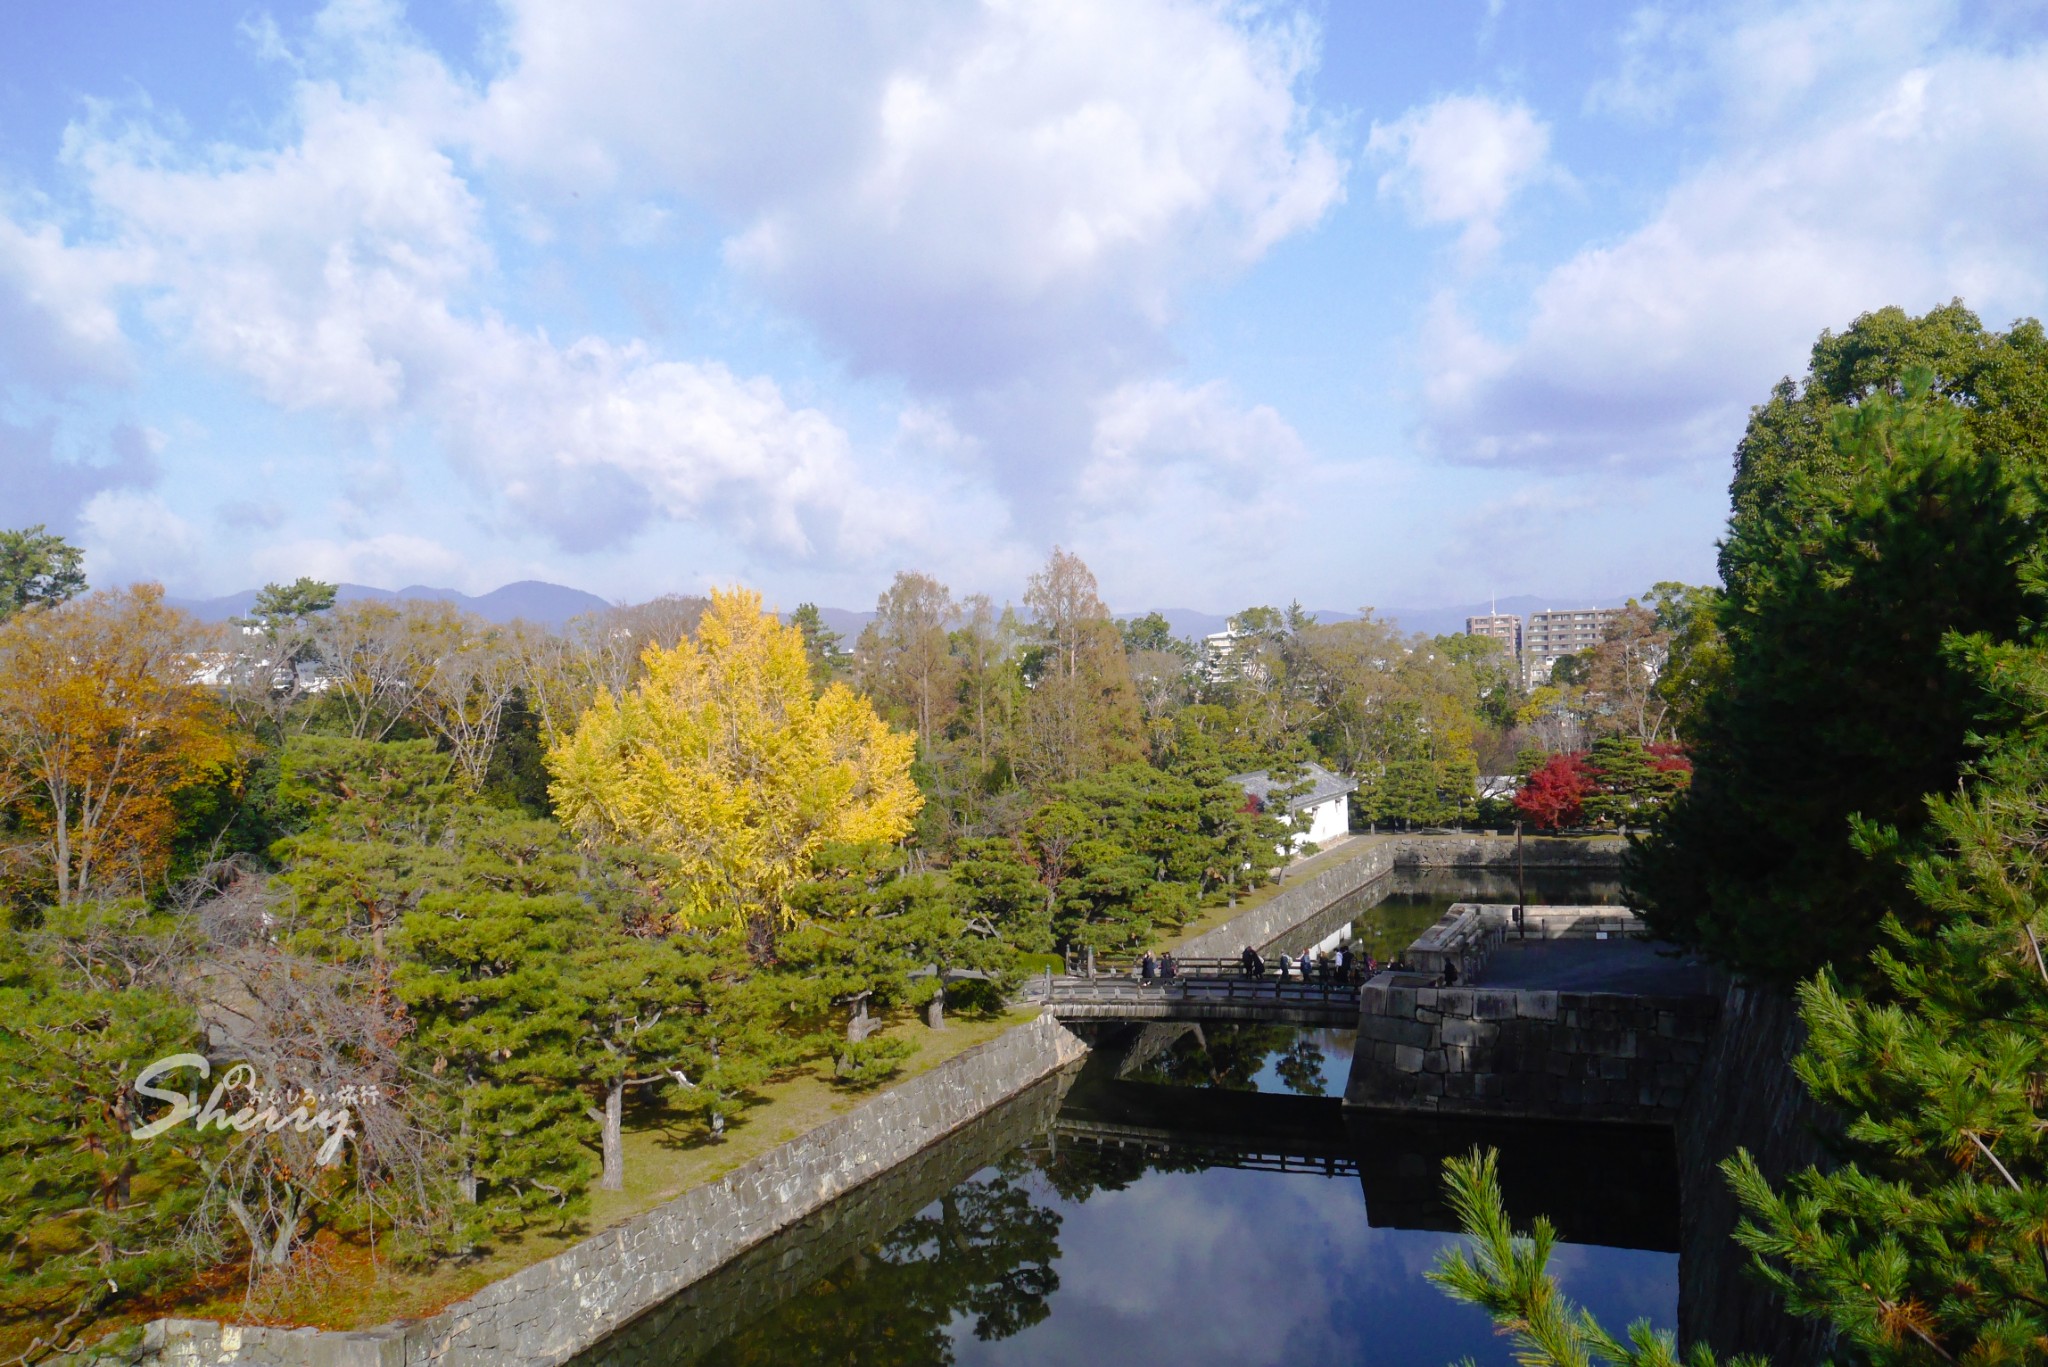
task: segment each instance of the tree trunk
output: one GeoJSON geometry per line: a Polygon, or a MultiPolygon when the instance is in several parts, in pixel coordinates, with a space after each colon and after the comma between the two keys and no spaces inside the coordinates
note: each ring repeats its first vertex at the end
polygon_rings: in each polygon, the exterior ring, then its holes
{"type": "Polygon", "coordinates": [[[71,900],[71,859],[68,803],[56,801],[53,805],[57,884],[57,899],[60,906],[69,904],[71,900]]]}
{"type": "Polygon", "coordinates": [[[765,913],[756,913],[747,919],[747,946],[750,956],[757,965],[768,966],[775,960],[776,930],[772,917],[765,913]]]}
{"type": "Polygon", "coordinates": [[[942,986],[934,995],[927,1006],[927,1021],[930,1028],[936,1030],[946,1029],[945,1014],[945,993],[942,986]]]}
{"type": "Polygon", "coordinates": [[[608,1086],[602,1123],[602,1173],[599,1183],[600,1190],[622,1191],[624,1187],[622,1132],[622,1102],[625,1082],[621,1079],[613,1082],[608,1086]]]}
{"type": "MultiPolygon", "coordinates": [[[[470,1127],[468,1106],[465,1102],[458,1138],[464,1152],[462,1171],[458,1178],[458,1191],[460,1198],[465,1204],[475,1205],[478,1198],[478,1181],[474,1167],[474,1157],[468,1150],[470,1127]]],[[[476,1081],[474,1070],[469,1070],[467,1080],[473,1087],[476,1081]]]]}

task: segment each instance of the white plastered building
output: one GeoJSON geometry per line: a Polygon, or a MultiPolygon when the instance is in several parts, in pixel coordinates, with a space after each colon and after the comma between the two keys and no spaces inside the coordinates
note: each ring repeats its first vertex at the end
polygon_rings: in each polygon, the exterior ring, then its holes
{"type": "MultiPolygon", "coordinates": [[[[1325,844],[1349,832],[1349,794],[1356,789],[1356,781],[1311,762],[1302,766],[1300,783],[1306,785],[1305,790],[1286,800],[1286,815],[1294,818],[1297,828],[1290,841],[1294,850],[1307,843],[1325,844]]],[[[1276,782],[1266,770],[1231,776],[1229,780],[1269,810],[1274,803],[1274,790],[1286,786],[1276,782]]]]}

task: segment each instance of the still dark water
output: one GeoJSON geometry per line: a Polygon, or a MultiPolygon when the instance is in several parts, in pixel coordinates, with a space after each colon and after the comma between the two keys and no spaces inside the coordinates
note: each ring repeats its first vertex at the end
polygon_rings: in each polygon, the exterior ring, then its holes
{"type": "MultiPolygon", "coordinates": [[[[1552,1263],[1567,1292],[1617,1329],[1640,1317],[1669,1328],[1676,1316],[1677,1191],[1668,1131],[1345,1117],[1339,1105],[1351,1049],[1351,1032],[1214,1026],[1106,1032],[1084,1069],[1041,1086],[746,1255],[578,1360],[583,1364],[1063,1364],[1109,1367],[1369,1363],[1510,1362],[1483,1314],[1450,1301],[1422,1278],[1440,1250],[1456,1242],[1438,1190],[1441,1158],[1483,1143],[1500,1149],[1509,1206],[1519,1222],[1547,1211],[1565,1238],[1552,1263]]],[[[1411,888],[1395,895],[1466,900],[1493,895],[1468,879],[1461,887],[1411,888]]],[[[1611,900],[1583,886],[1555,888],[1554,902],[1611,900]]]]}

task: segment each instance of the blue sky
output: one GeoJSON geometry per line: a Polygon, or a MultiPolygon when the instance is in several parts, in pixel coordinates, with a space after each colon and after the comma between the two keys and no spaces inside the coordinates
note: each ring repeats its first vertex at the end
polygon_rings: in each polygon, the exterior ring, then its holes
{"type": "Polygon", "coordinates": [[[0,17],[0,527],[43,521],[86,545],[96,583],[149,577],[196,596],[308,573],[389,587],[421,582],[472,591],[542,577],[622,599],[745,581],[777,601],[862,606],[902,567],[1008,598],[1057,543],[1090,561],[1112,606],[1430,605],[1530,591],[1589,601],[1710,576],[1742,417],[1827,329],[1872,308],[1963,299],[1995,327],[2042,313],[2048,234],[2048,7],[2035,3],[1610,4],[1495,0],[1314,5],[1115,0],[819,4],[524,0],[288,5],[22,0],[0,17]]]}

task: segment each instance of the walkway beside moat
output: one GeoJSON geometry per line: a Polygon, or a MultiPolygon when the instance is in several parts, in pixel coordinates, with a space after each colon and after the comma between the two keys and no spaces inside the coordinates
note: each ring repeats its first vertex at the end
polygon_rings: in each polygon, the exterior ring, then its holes
{"type": "Polygon", "coordinates": [[[1710,970],[1702,959],[1666,944],[1632,937],[1618,940],[1563,939],[1519,941],[1509,935],[1469,985],[1477,987],[1680,996],[1704,994],[1711,990],[1710,970]]]}

